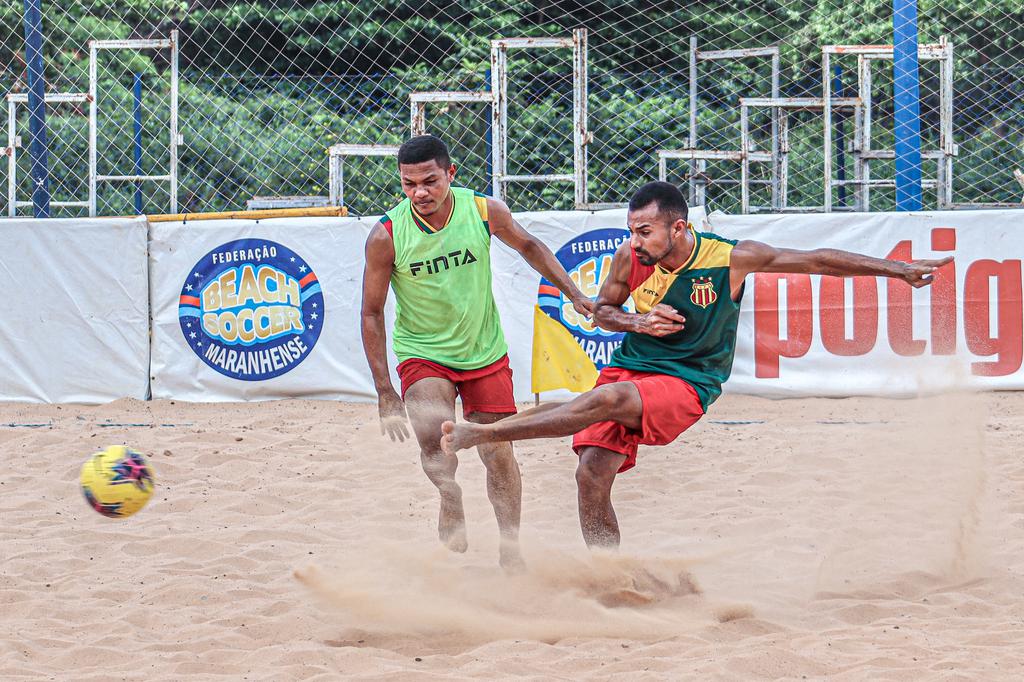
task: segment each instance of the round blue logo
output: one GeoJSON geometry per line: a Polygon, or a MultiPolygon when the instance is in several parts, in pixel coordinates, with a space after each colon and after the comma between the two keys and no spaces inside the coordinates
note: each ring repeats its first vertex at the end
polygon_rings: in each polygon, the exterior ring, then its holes
{"type": "Polygon", "coordinates": [[[229,242],[212,250],[197,263],[185,280],[179,300],[179,322],[184,337],[190,348],[210,367],[226,376],[245,381],[260,381],[287,373],[307,357],[317,342],[324,320],[324,298],[316,276],[306,261],[282,244],[262,239],[242,239],[229,242]]]}
{"type": "MultiPolygon", "coordinates": [[[[592,299],[596,299],[601,287],[611,270],[612,259],[617,248],[630,237],[628,230],[615,228],[594,230],[578,235],[562,246],[555,255],[578,288],[592,299]]],[[[545,314],[558,321],[567,328],[599,370],[607,365],[615,348],[621,344],[625,333],[606,331],[576,312],[571,303],[552,283],[542,277],[538,292],[538,305],[545,314]]],[[[630,298],[623,307],[632,312],[633,304],[630,298]]]]}

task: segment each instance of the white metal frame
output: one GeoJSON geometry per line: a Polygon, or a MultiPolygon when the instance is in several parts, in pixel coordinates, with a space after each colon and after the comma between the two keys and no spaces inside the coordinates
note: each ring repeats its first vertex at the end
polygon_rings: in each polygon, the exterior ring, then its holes
{"type": "Polygon", "coordinates": [[[426,108],[428,103],[482,103],[493,107],[494,96],[492,91],[432,91],[428,92],[410,92],[410,128],[413,136],[426,134],[426,108]]]}
{"type": "Polygon", "coordinates": [[[593,137],[588,130],[587,97],[587,29],[574,29],[572,38],[505,38],[491,41],[492,107],[492,192],[495,197],[504,201],[507,184],[515,182],[572,182],[574,187],[575,204],[577,208],[594,208],[588,205],[587,181],[588,145],[593,137]],[[509,49],[573,49],[573,174],[509,175],[507,171],[508,129],[508,63],[507,54],[509,49]]]}
{"type": "Polygon", "coordinates": [[[178,82],[179,42],[177,30],[172,30],[169,39],[94,40],[89,42],[90,57],[89,66],[89,92],[90,102],[89,125],[89,216],[95,216],[97,211],[97,183],[102,182],[162,181],[169,183],[170,203],[170,213],[177,213],[178,176],[178,146],[183,143],[178,127],[178,82]],[[165,175],[99,175],[97,167],[97,115],[98,51],[117,49],[171,49],[170,111],[169,172],[165,175]]]}
{"type": "Polygon", "coordinates": [[[329,162],[329,205],[338,206],[344,205],[343,191],[344,193],[343,166],[344,158],[349,156],[366,157],[397,157],[399,145],[361,144],[335,144],[328,148],[329,162]]]}
{"type": "MultiPolygon", "coordinates": [[[[14,218],[17,214],[17,206],[33,206],[33,201],[17,201],[16,195],[17,187],[17,149],[21,147],[21,138],[16,134],[17,116],[17,104],[28,104],[28,93],[11,93],[6,96],[8,112],[8,145],[5,151],[8,157],[8,215],[14,218]]],[[[44,103],[84,103],[88,101],[89,95],[82,93],[45,93],[44,98],[44,103]]],[[[50,207],[74,207],[85,208],[89,206],[89,201],[50,201],[50,207]]]]}
{"type": "MultiPolygon", "coordinates": [[[[872,82],[871,65],[872,61],[891,61],[895,58],[893,45],[827,45],[822,47],[822,65],[824,110],[825,212],[832,211],[832,188],[842,185],[854,186],[856,211],[870,211],[870,188],[875,187],[895,187],[895,179],[872,180],[870,170],[871,160],[895,158],[895,150],[871,150],[872,101],[871,86],[872,82]],[[854,156],[854,179],[841,182],[833,179],[832,156],[832,105],[838,99],[832,96],[831,73],[831,58],[844,55],[856,55],[858,62],[857,70],[858,98],[863,102],[860,114],[854,118],[855,129],[851,149],[854,156]]],[[[939,43],[918,45],[918,57],[919,61],[938,61],[940,72],[940,110],[939,149],[922,150],[922,159],[934,159],[937,164],[937,178],[922,180],[922,187],[936,189],[938,209],[952,208],[953,159],[960,152],[953,140],[953,45],[941,36],[939,43]]]]}
{"type": "MultiPolygon", "coordinates": [[[[795,212],[817,212],[822,207],[788,207],[789,137],[789,112],[794,111],[824,111],[827,101],[823,98],[744,98],[740,98],[741,147],[747,150],[751,145],[749,130],[749,108],[763,107],[771,109],[775,131],[773,135],[773,159],[772,176],[773,197],[772,210],[795,212]]],[[[745,156],[741,161],[741,213],[748,213],[751,209],[749,201],[749,159],[745,156]]],[[[852,109],[856,120],[861,116],[862,102],[859,98],[831,98],[831,107],[838,109],[852,109]]]]}
{"type": "MultiPolygon", "coordinates": [[[[685,147],[677,150],[657,150],[659,180],[667,181],[668,160],[690,160],[691,171],[689,179],[690,185],[690,200],[693,205],[704,205],[696,201],[702,202],[706,200],[705,192],[708,181],[705,175],[706,161],[727,161],[740,163],[742,168],[749,168],[749,163],[771,163],[773,159],[771,152],[760,152],[747,149],[735,150],[714,150],[685,147]]],[[[752,180],[747,179],[745,184],[770,184],[772,181],[752,180]]],[[[741,172],[741,180],[719,180],[723,184],[743,184],[741,172]]],[[[747,195],[746,191],[741,190],[741,196],[747,195]]],[[[689,141],[684,140],[684,145],[689,141]]]]}
{"type": "MultiPolygon", "coordinates": [[[[707,175],[707,161],[720,161],[776,163],[778,158],[777,137],[778,124],[776,118],[772,117],[772,152],[754,152],[743,146],[738,150],[701,149],[698,143],[698,64],[703,61],[741,60],[752,58],[771,58],[771,97],[778,98],[780,90],[781,56],[778,46],[721,50],[698,50],[697,35],[692,35],[689,40],[689,138],[684,141],[684,148],[673,150],[658,150],[659,178],[663,180],[667,178],[667,161],[671,159],[689,160],[690,170],[688,181],[690,204],[703,206],[706,202],[707,175]]],[[[742,180],[727,179],[718,181],[723,184],[743,184],[742,180]]],[[[777,187],[772,187],[773,206],[780,193],[777,187]]],[[[775,170],[773,178],[781,175],[775,170]]],[[[748,181],[758,184],[763,181],[748,181]]]]}
{"type": "MultiPolygon", "coordinates": [[[[433,103],[447,104],[452,103],[475,104],[485,104],[493,109],[494,97],[492,91],[422,91],[410,93],[410,127],[412,136],[422,135],[427,132],[426,117],[427,105],[433,103]]],[[[489,115],[493,116],[489,111],[489,115]]]]}

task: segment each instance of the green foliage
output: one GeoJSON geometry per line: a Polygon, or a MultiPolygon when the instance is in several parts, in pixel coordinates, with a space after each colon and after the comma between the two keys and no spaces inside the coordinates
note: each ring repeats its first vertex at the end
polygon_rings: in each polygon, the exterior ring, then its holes
{"type": "MultiPolygon", "coordinates": [[[[782,49],[784,95],[802,96],[819,94],[821,45],[891,42],[891,0],[840,3],[835,0],[733,0],[728,3],[671,3],[648,0],[501,0],[495,3],[386,0],[281,1],[277,0],[66,0],[58,5],[44,2],[47,80],[50,90],[85,92],[88,81],[88,40],[164,36],[177,27],[182,36],[180,199],[183,210],[239,209],[254,194],[327,194],[327,147],[334,143],[398,143],[408,132],[407,93],[412,90],[486,90],[490,38],[519,35],[564,35],[579,25],[590,29],[590,194],[593,201],[621,201],[639,184],[656,176],[656,150],[679,147],[689,134],[687,40],[695,32],[703,50],[779,44],[782,49]]],[[[921,0],[919,21],[922,42],[947,37],[956,47],[956,137],[961,151],[955,165],[959,201],[1012,201],[1020,197],[1009,175],[1023,160],[1024,99],[1019,84],[1024,77],[1019,46],[1024,43],[1024,5],[1017,0],[921,0]]],[[[519,173],[565,173],[571,169],[571,102],[565,55],[511,53],[519,98],[511,105],[511,140],[519,173]]],[[[165,173],[167,156],[167,59],[157,51],[113,51],[102,55],[101,172],[131,173],[131,74],[143,73],[147,88],[143,173],[165,173]]],[[[738,148],[738,96],[767,95],[764,61],[703,65],[698,123],[703,147],[738,148]]],[[[453,141],[464,181],[486,191],[489,119],[471,106],[430,112],[431,127],[453,141]]],[[[57,107],[49,119],[55,185],[69,198],[82,198],[87,124],[82,108],[57,107]]],[[[791,129],[791,205],[821,204],[821,126],[809,119],[791,129]]],[[[361,212],[374,213],[394,198],[397,188],[388,159],[346,160],[346,200],[361,212]]],[[[0,5],[0,90],[24,91],[22,2],[0,5]]],[[[570,208],[573,193],[567,184],[514,187],[509,196],[516,209],[570,208]]],[[[133,186],[100,186],[101,212],[129,213],[133,186]]],[[[721,184],[708,192],[716,208],[738,210],[738,193],[721,184]]],[[[146,187],[148,210],[167,210],[163,186],[146,187]]],[[[877,131],[891,130],[891,106],[880,98],[875,117],[877,131]]],[[[934,93],[924,92],[925,128],[933,124],[934,93]]],[[[890,86],[885,67],[876,69],[875,87],[881,94],[890,86]]],[[[27,196],[27,157],[20,154],[20,195],[27,196]]],[[[873,207],[888,208],[891,191],[873,191],[873,207]]],[[[739,175],[734,163],[714,165],[718,177],[739,175]]],[[[681,182],[686,164],[673,163],[669,177],[681,182]]],[[[763,121],[754,131],[761,149],[767,146],[763,121]]],[[[22,109],[18,130],[27,140],[27,119],[22,109]]]]}

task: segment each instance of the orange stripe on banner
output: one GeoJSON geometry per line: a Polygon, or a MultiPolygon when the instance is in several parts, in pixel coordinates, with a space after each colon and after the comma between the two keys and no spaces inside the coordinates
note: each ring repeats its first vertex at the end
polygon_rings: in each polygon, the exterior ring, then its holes
{"type": "Polygon", "coordinates": [[[199,307],[200,305],[200,299],[197,297],[182,295],[180,298],[180,305],[189,305],[199,307]]]}
{"type": "Polygon", "coordinates": [[[315,274],[311,272],[299,281],[300,287],[301,289],[311,282],[318,280],[315,274]]]}
{"type": "Polygon", "coordinates": [[[538,295],[549,295],[557,297],[561,295],[560,290],[556,287],[549,285],[540,285],[538,291],[538,295]]]}

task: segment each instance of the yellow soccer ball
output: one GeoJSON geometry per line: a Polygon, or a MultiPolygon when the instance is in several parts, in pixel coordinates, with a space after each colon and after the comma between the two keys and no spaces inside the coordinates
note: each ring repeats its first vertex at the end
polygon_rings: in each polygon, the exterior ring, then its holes
{"type": "Polygon", "coordinates": [[[124,446],[112,446],[91,456],[82,466],[80,477],[81,488],[87,501],[94,510],[107,517],[120,518],[130,516],[140,510],[149,501],[154,489],[154,479],[151,466],[145,456],[124,446]]]}

